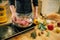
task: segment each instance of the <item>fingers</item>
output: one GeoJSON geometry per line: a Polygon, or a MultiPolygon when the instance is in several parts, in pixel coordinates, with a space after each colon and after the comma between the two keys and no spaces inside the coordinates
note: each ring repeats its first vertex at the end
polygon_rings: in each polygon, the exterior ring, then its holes
{"type": "Polygon", "coordinates": [[[13,15],[12,22],[16,22],[17,20],[18,19],[14,16],[13,15]]]}

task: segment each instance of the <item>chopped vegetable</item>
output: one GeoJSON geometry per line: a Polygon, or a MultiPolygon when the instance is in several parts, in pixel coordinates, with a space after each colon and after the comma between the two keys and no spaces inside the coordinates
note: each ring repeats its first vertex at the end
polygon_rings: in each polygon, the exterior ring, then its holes
{"type": "Polygon", "coordinates": [[[35,31],[31,33],[31,36],[34,40],[36,37],[37,36],[35,31]]]}
{"type": "Polygon", "coordinates": [[[47,24],[46,19],[45,19],[43,23],[45,26],[47,24]]]}
{"type": "Polygon", "coordinates": [[[48,31],[46,36],[49,37],[50,33],[48,31]]]}
{"type": "Polygon", "coordinates": [[[44,26],[41,22],[38,27],[38,29],[39,29],[43,30],[41,31],[46,30],[45,24],[44,26]]]}

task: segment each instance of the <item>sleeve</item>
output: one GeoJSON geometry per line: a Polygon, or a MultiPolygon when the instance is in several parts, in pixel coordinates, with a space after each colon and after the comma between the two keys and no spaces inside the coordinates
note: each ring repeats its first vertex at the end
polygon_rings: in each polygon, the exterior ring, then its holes
{"type": "Polygon", "coordinates": [[[15,0],[9,0],[10,5],[15,5],[15,0]]]}
{"type": "Polygon", "coordinates": [[[33,4],[34,6],[38,6],[38,0],[33,0],[33,4]]]}

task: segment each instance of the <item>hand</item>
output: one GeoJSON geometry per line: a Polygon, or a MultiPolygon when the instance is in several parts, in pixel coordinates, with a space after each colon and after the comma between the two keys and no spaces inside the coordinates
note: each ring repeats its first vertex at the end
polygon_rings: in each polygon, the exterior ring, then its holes
{"type": "Polygon", "coordinates": [[[19,18],[16,13],[12,13],[11,20],[12,18],[12,22],[17,23],[19,22],[17,21],[19,18]]]}
{"type": "Polygon", "coordinates": [[[12,22],[16,23],[15,22],[17,21],[17,17],[15,16],[12,17],[12,22]]]}
{"type": "Polygon", "coordinates": [[[33,17],[35,19],[37,19],[39,16],[36,12],[33,17]]]}

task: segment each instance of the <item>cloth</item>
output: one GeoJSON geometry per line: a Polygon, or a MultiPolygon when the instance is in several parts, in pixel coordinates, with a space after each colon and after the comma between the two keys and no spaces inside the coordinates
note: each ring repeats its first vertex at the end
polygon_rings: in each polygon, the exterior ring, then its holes
{"type": "Polygon", "coordinates": [[[32,12],[32,7],[31,3],[33,3],[34,6],[38,6],[38,0],[32,0],[34,2],[31,2],[31,0],[20,0],[16,0],[16,2],[13,0],[9,0],[10,4],[11,5],[15,5],[16,7],[16,12],[19,13],[27,14],[32,12]]]}

